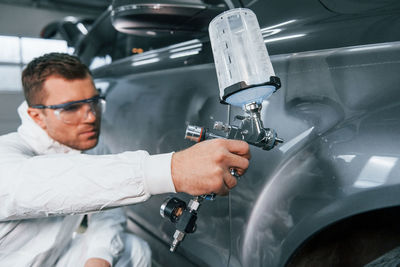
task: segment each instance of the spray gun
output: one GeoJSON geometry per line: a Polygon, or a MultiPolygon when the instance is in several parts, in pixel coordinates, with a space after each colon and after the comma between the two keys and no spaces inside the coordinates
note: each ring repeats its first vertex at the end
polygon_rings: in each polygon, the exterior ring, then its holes
{"type": "Polygon", "coordinates": [[[241,140],[245,141],[250,144],[261,148],[265,150],[269,150],[276,146],[279,143],[283,143],[282,139],[277,137],[275,130],[263,127],[263,123],[260,117],[261,104],[253,102],[244,106],[247,116],[238,115],[234,118],[241,121],[240,126],[229,125],[219,121],[215,121],[213,129],[224,132],[225,136],[216,135],[205,128],[197,126],[189,125],[186,130],[185,139],[188,139],[192,141],[198,142],[209,139],[222,138],[241,140]]]}
{"type": "MultiPolygon", "coordinates": [[[[220,103],[242,107],[246,115],[238,115],[234,118],[240,121],[239,126],[222,123],[218,121],[214,123],[214,129],[223,133],[217,135],[203,127],[189,125],[186,130],[185,138],[197,142],[209,139],[222,138],[242,140],[268,151],[283,141],[272,128],[264,128],[261,118],[262,101],[270,97],[281,85],[280,79],[275,74],[266,48],[264,43],[256,16],[250,9],[239,8],[227,11],[219,15],[210,22],[209,29],[210,39],[216,68],[220,93],[220,103]]],[[[214,200],[216,194],[197,196],[192,198],[186,206],[186,202],[174,197],[165,200],[160,209],[161,216],[170,220],[176,227],[170,249],[173,253],[186,234],[195,232],[196,226],[197,214],[203,200],[214,200]]],[[[234,177],[239,177],[235,170],[229,170],[234,177]]]]}

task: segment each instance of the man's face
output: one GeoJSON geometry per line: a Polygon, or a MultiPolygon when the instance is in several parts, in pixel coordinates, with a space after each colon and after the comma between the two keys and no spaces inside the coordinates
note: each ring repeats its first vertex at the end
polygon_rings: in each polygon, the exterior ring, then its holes
{"type": "MultiPolygon", "coordinates": [[[[90,104],[83,105],[81,114],[86,114],[83,116],[81,115],[78,123],[74,124],[69,124],[64,122],[56,115],[52,109],[36,110],[37,115],[33,117],[31,111],[27,110],[31,116],[47,133],[50,137],[60,143],[77,150],[86,150],[92,148],[97,145],[100,132],[101,116],[101,112],[95,115],[90,109],[90,104]]],[[[43,89],[46,95],[43,105],[57,105],[69,102],[92,98],[94,96],[99,95],[93,84],[92,80],[89,76],[84,79],[67,80],[58,76],[51,76],[44,82],[43,89]]]]}

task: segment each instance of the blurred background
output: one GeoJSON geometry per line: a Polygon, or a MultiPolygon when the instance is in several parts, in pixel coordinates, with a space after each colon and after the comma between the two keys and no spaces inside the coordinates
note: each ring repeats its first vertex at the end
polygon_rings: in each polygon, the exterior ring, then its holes
{"type": "MultiPolygon", "coordinates": [[[[77,0],[0,0],[0,135],[6,133],[15,131],[20,122],[16,110],[18,106],[23,100],[22,86],[20,79],[22,70],[29,61],[34,58],[48,52],[64,52],[72,54],[74,50],[58,32],[50,39],[44,38],[42,29],[53,23],[57,23],[61,20],[69,20],[73,22],[83,17],[88,22],[92,21],[107,9],[110,3],[108,0],[87,0],[83,1],[77,0]]],[[[81,31],[85,32],[86,28],[83,22],[80,27],[81,31]]]]}

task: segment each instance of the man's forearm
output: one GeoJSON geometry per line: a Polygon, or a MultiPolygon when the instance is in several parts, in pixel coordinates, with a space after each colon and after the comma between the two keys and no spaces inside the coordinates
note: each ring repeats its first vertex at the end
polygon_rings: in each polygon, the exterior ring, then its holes
{"type": "Polygon", "coordinates": [[[148,153],[141,151],[135,152],[127,152],[115,155],[94,156],[88,155],[56,155],[38,156],[27,158],[22,156],[3,158],[0,154],[0,188],[3,195],[2,204],[7,208],[0,210],[0,221],[45,217],[52,215],[66,215],[74,213],[85,213],[102,209],[138,203],[147,200],[151,195],[145,180],[153,177],[146,177],[142,168],[143,162],[149,157],[148,153]]]}

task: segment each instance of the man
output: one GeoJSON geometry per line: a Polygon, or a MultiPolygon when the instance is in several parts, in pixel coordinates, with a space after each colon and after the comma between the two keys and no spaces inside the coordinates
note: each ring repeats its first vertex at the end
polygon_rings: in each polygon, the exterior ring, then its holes
{"type": "Polygon", "coordinates": [[[129,152],[113,155],[88,155],[80,153],[96,146],[99,138],[102,107],[103,100],[94,86],[90,72],[76,57],[58,53],[51,53],[35,59],[23,71],[22,80],[26,101],[18,109],[22,122],[17,132],[0,137],[0,201],[2,205],[0,212],[0,266],[150,266],[150,252],[146,243],[136,237],[123,233],[123,226],[126,220],[120,208],[89,214],[87,231],[82,235],[72,236],[82,219],[82,213],[138,203],[147,200],[151,195],[172,192],[184,192],[194,195],[214,193],[225,195],[236,183],[236,179],[229,172],[234,167],[240,175],[247,169],[250,157],[248,145],[243,141],[223,140],[205,141],[180,152],[150,156],[146,151],[129,152]]]}

